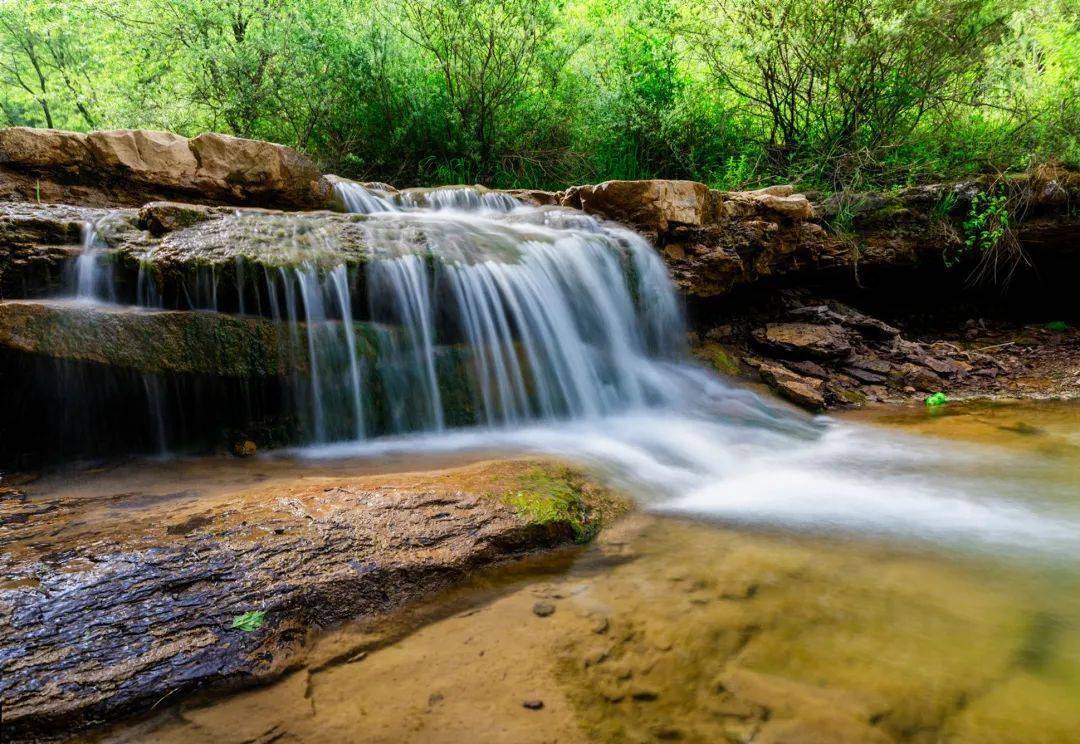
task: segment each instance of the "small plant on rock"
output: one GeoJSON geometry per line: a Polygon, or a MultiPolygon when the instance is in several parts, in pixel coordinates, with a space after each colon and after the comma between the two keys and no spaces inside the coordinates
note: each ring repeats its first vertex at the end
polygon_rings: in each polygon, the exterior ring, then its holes
{"type": "Polygon", "coordinates": [[[955,251],[947,251],[942,255],[946,268],[953,268],[969,255],[978,261],[969,280],[972,284],[986,282],[1006,286],[1017,268],[1029,262],[1011,226],[1017,209],[1022,209],[1024,202],[1024,194],[1012,194],[1016,199],[1011,199],[1009,193],[1000,193],[992,186],[988,191],[977,193],[972,197],[967,218],[962,222],[963,242],[955,251]]]}
{"type": "Polygon", "coordinates": [[[985,252],[994,250],[1008,233],[1010,220],[1006,195],[992,195],[988,193],[978,193],[973,197],[968,218],[964,223],[965,245],[969,250],[973,249],[985,252]]]}

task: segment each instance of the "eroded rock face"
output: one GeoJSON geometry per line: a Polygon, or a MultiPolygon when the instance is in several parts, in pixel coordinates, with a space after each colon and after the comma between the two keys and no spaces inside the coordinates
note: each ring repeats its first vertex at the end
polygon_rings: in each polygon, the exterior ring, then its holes
{"type": "Polygon", "coordinates": [[[0,297],[20,297],[33,296],[42,290],[58,283],[65,261],[74,257],[80,250],[84,226],[104,216],[107,210],[61,205],[41,205],[22,202],[0,204],[0,297]]]}
{"type": "Polygon", "coordinates": [[[99,241],[110,256],[120,278],[133,282],[141,267],[163,282],[170,276],[189,275],[197,271],[232,272],[240,259],[257,268],[295,267],[305,262],[359,265],[370,259],[370,235],[364,215],[326,212],[284,212],[251,208],[232,208],[159,201],[145,204],[141,209],[107,209],[21,202],[0,203],[0,298],[21,298],[54,295],[62,288],[64,264],[79,255],[87,228],[94,224],[99,241]]]}
{"type": "Polygon", "coordinates": [[[0,493],[0,562],[5,577],[0,589],[0,692],[3,696],[5,735],[15,737],[73,728],[149,706],[167,694],[174,700],[196,687],[254,685],[280,675],[304,648],[309,630],[383,612],[461,579],[472,568],[571,540],[581,532],[567,517],[537,518],[569,508],[596,524],[625,508],[625,502],[566,467],[535,461],[486,462],[454,470],[352,478],[305,478],[211,496],[141,499],[138,494],[59,500],[8,490],[0,493]],[[507,505],[524,491],[542,502],[571,492],[577,504],[525,511],[507,505]],[[252,611],[265,612],[263,623],[250,632],[234,627],[234,618],[252,611]],[[558,493],[536,490],[538,484],[559,484],[558,493]]]}
{"type": "MultiPolygon", "coordinates": [[[[305,370],[306,341],[304,325],[292,330],[265,318],[218,313],[151,310],[112,305],[88,305],[75,302],[11,301],[0,303],[0,347],[49,358],[93,363],[138,371],[145,374],[195,374],[242,378],[277,376],[305,370]]],[[[365,356],[373,354],[373,334],[357,322],[358,352],[365,356]]]]}
{"type": "Polygon", "coordinates": [[[714,194],[703,183],[675,180],[640,180],[636,181],[608,181],[600,184],[572,187],[561,194],[560,203],[593,214],[601,215],[609,219],[631,225],[645,232],[655,234],[664,232],[676,225],[701,226],[715,219],[716,202],[714,194]]]}
{"type": "Polygon", "coordinates": [[[151,200],[175,197],[204,203],[291,208],[323,208],[331,203],[331,186],[313,162],[290,148],[270,143],[209,133],[190,139],[172,133],[137,130],[102,131],[85,134],[55,130],[14,127],[0,130],[0,196],[10,199],[74,203],[89,206],[137,206],[151,200]]]}
{"type": "MultiPolygon", "coordinates": [[[[632,226],[656,243],[680,288],[694,299],[724,296],[741,286],[792,286],[811,281],[825,281],[857,288],[884,281],[898,272],[916,269],[944,270],[947,256],[952,263],[964,248],[963,221],[969,216],[974,195],[990,188],[1007,195],[1015,215],[1011,228],[1016,242],[1038,264],[1041,259],[1080,254],[1080,218],[1065,205],[1080,201],[1080,175],[1061,168],[1050,167],[1000,182],[984,179],[911,188],[897,194],[847,193],[833,195],[817,204],[787,185],[744,192],[710,191],[704,184],[684,181],[612,181],[597,185],[573,187],[559,194],[559,203],[632,226]]],[[[957,273],[967,275],[978,256],[967,255],[957,273]]]]}
{"type": "Polygon", "coordinates": [[[939,390],[955,401],[967,398],[1072,398],[1080,394],[1080,330],[1070,325],[1057,330],[1036,324],[970,322],[947,333],[923,334],[908,333],[835,300],[824,300],[803,291],[780,291],[778,308],[745,308],[746,316],[725,318],[726,322],[696,336],[695,354],[724,374],[760,379],[786,399],[811,410],[858,405],[868,402],[899,402],[922,399],[939,390]]]}

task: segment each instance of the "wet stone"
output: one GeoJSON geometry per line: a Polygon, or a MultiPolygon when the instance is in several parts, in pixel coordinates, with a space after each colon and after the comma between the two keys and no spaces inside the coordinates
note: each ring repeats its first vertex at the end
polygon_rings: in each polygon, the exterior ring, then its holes
{"type": "Polygon", "coordinates": [[[532,608],[533,614],[539,617],[547,617],[553,615],[556,609],[553,603],[543,601],[539,601],[534,604],[532,608]]]}

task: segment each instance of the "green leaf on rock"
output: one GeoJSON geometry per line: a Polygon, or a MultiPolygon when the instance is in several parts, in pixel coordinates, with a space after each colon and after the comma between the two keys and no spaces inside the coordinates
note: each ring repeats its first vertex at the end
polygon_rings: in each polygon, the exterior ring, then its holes
{"type": "Polygon", "coordinates": [[[947,396],[942,392],[936,392],[926,398],[925,402],[928,407],[935,407],[940,406],[948,402],[947,396]]]}
{"type": "Polygon", "coordinates": [[[1062,332],[1068,330],[1069,326],[1065,321],[1059,321],[1053,321],[1046,324],[1045,327],[1049,330],[1062,332]]]}
{"type": "Polygon", "coordinates": [[[235,617],[231,627],[235,629],[239,629],[245,632],[252,632],[260,628],[263,623],[267,611],[249,611],[235,617]]]}

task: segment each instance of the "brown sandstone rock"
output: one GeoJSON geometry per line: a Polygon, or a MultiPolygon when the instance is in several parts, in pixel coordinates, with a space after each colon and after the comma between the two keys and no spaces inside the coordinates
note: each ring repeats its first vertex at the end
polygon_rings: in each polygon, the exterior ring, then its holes
{"type": "Polygon", "coordinates": [[[609,181],[595,185],[574,187],[565,191],[560,203],[652,232],[663,232],[675,224],[701,226],[714,219],[709,188],[702,183],[676,180],[639,180],[635,181],[609,181]]]}
{"type": "Polygon", "coordinates": [[[754,331],[754,341],[777,352],[790,355],[825,359],[846,357],[851,351],[850,340],[842,327],[834,324],[826,325],[818,325],[810,323],[774,323],[754,331]]]}
{"type": "Polygon", "coordinates": [[[171,133],[140,130],[95,131],[87,136],[87,144],[97,168],[117,178],[125,178],[169,189],[191,188],[194,184],[198,163],[189,146],[187,138],[171,133]]]}
{"type": "Polygon", "coordinates": [[[477,567],[574,540],[574,526],[564,518],[543,519],[507,504],[539,474],[565,484],[580,502],[582,513],[595,523],[627,508],[622,498],[588,483],[579,471],[546,461],[518,460],[480,463],[444,471],[354,477],[281,479],[259,486],[207,493],[184,492],[147,500],[147,494],[125,493],[66,500],[0,491],[0,560],[6,581],[0,588],[0,693],[4,697],[4,736],[31,736],[75,728],[152,706],[168,695],[174,703],[187,692],[216,684],[236,687],[262,684],[286,672],[304,650],[309,630],[384,612],[457,582],[477,567]],[[255,610],[265,612],[263,624],[247,632],[234,626],[236,617],[255,610]]]}
{"type": "Polygon", "coordinates": [[[222,214],[222,210],[202,205],[197,205],[175,202],[149,202],[139,210],[138,217],[139,226],[158,236],[194,225],[222,214]]]}
{"type": "Polygon", "coordinates": [[[934,392],[941,389],[942,381],[934,371],[922,365],[910,363],[905,363],[891,373],[891,377],[903,384],[909,385],[922,392],[934,392]]]}
{"type": "Polygon", "coordinates": [[[313,162],[290,148],[267,142],[210,133],[191,139],[173,133],[138,130],[101,131],[88,134],[18,127],[0,130],[0,195],[14,199],[72,203],[90,206],[137,206],[148,201],[179,197],[204,203],[297,208],[322,208],[331,205],[331,184],[321,174],[313,162]]]}
{"type": "Polygon", "coordinates": [[[26,127],[8,127],[0,130],[0,165],[11,165],[25,167],[47,167],[59,165],[74,167],[89,165],[92,161],[85,134],[52,129],[42,129],[26,127]]]}
{"type": "Polygon", "coordinates": [[[762,194],[755,199],[764,209],[774,212],[788,219],[795,220],[805,220],[813,217],[813,207],[804,195],[777,196],[768,194],[762,194]]]}
{"type": "Polygon", "coordinates": [[[191,152],[198,162],[197,179],[201,187],[215,189],[239,203],[273,203],[294,206],[319,207],[329,205],[332,190],[313,162],[290,148],[263,141],[244,139],[208,132],[189,141],[191,152]]]}
{"type": "Polygon", "coordinates": [[[823,393],[823,384],[821,380],[801,376],[780,365],[765,363],[760,365],[759,372],[763,380],[782,396],[795,404],[813,411],[819,411],[824,409],[826,403],[823,393]]]}

